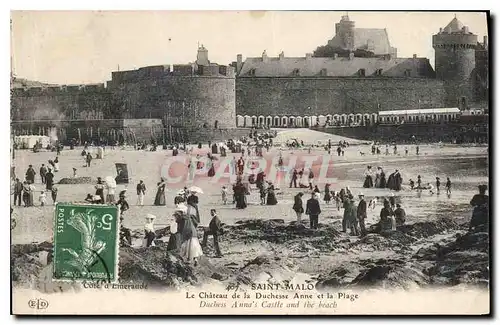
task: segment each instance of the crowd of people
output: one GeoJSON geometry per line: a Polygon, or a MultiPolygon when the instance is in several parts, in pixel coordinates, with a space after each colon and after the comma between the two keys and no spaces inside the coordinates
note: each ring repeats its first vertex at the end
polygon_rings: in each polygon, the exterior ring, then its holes
{"type": "MultiPolygon", "coordinates": [[[[369,233],[384,233],[396,230],[407,222],[406,211],[392,191],[396,193],[402,191],[403,177],[397,169],[387,177],[382,166],[374,170],[370,164],[364,174],[363,188],[368,189],[374,188],[392,190],[387,197],[373,197],[369,201],[361,191],[355,195],[348,186],[337,191],[333,190],[330,184],[325,184],[322,192],[315,182],[316,177],[312,169],[298,168],[290,170],[290,188],[301,190],[294,195],[291,210],[296,215],[296,225],[303,225],[303,215],[308,216],[310,229],[318,229],[320,218],[325,206],[335,205],[335,209],[342,212],[342,232],[349,232],[353,236],[365,236],[369,233]],[[368,227],[366,222],[370,211],[374,211],[380,207],[378,222],[368,227]],[[303,203],[306,194],[311,196],[303,203]]],[[[236,176],[236,183],[223,185],[221,191],[221,203],[225,205],[232,202],[236,209],[244,209],[248,207],[247,197],[252,193],[251,185],[255,184],[259,194],[261,206],[272,206],[278,204],[277,194],[280,190],[276,185],[267,180],[264,171],[249,177],[244,174],[248,161],[245,156],[262,156],[262,149],[272,147],[273,134],[259,134],[253,129],[250,135],[237,141],[228,141],[224,143],[209,143],[210,152],[206,153],[208,159],[201,160],[201,155],[195,155],[184,147],[185,153],[190,156],[188,167],[189,175],[188,180],[193,180],[195,173],[202,168],[206,168],[208,177],[214,176],[216,155],[226,156],[227,151],[242,154],[238,157],[233,156],[230,165],[230,172],[236,176]]],[[[198,194],[203,191],[192,186],[185,187],[177,193],[174,199],[175,209],[173,213],[175,224],[170,227],[170,235],[167,250],[178,250],[185,260],[196,265],[203,254],[203,247],[207,246],[208,238],[212,236],[214,244],[215,256],[221,257],[220,237],[223,233],[223,226],[215,208],[210,210],[210,221],[206,227],[202,227],[200,215],[198,194]],[[198,235],[199,230],[203,232],[201,244],[198,235]]],[[[122,225],[130,206],[127,199],[127,190],[121,191],[115,199],[116,183],[98,176],[93,192],[86,195],[85,202],[93,204],[112,204],[118,207],[120,215],[120,245],[133,245],[131,232],[122,225]]],[[[29,207],[34,206],[36,188],[34,184],[37,173],[32,165],[28,165],[23,182],[16,178],[14,185],[14,205],[29,207]]],[[[59,171],[59,156],[46,165],[42,163],[39,172],[39,177],[46,190],[40,192],[38,199],[41,206],[47,205],[47,193],[51,194],[53,203],[57,204],[57,189],[54,185],[54,174],[59,171]]],[[[470,203],[474,208],[470,227],[472,228],[488,222],[489,200],[486,194],[486,186],[479,186],[479,194],[474,196],[470,203]]],[[[155,245],[156,233],[155,226],[156,216],[146,213],[142,246],[150,247],[155,245]]],[[[166,206],[167,181],[162,177],[154,189],[154,199],[150,199],[153,206],[166,206]]],[[[435,180],[435,187],[431,184],[424,185],[422,178],[419,174],[415,183],[411,178],[409,184],[410,190],[429,190],[430,194],[440,193],[441,181],[437,176],[435,180]]],[[[136,185],[137,206],[144,206],[147,190],[144,180],[140,180],[136,185]]],[[[342,157],[349,146],[348,142],[342,141],[337,144],[337,154],[342,157]]],[[[90,168],[93,156],[86,147],[82,153],[86,166],[90,168]]],[[[448,176],[445,186],[447,194],[451,195],[451,181],[448,176]]],[[[373,144],[371,148],[374,155],[381,154],[379,145],[373,144]]],[[[294,141],[291,147],[305,146],[303,141],[294,141]]],[[[283,167],[283,158],[280,150],[278,167],[283,167]]],[[[173,146],[172,151],[174,156],[179,154],[179,147],[173,146]]],[[[330,152],[333,146],[330,141],[324,148],[330,152]]],[[[394,144],[392,154],[398,155],[397,146],[394,144]]],[[[385,155],[389,155],[389,146],[386,145],[385,155]]],[[[73,168],[73,177],[76,177],[77,168],[73,168]]],[[[416,145],[416,153],[419,154],[419,149],[416,145]]],[[[409,151],[405,146],[405,155],[409,151]]]]}

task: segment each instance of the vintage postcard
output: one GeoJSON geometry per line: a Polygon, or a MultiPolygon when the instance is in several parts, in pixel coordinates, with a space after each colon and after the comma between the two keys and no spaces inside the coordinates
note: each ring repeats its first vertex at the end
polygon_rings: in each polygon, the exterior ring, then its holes
{"type": "Polygon", "coordinates": [[[489,12],[246,11],[11,11],[11,123],[10,170],[12,314],[20,315],[377,315],[490,315],[489,136],[489,12]]]}

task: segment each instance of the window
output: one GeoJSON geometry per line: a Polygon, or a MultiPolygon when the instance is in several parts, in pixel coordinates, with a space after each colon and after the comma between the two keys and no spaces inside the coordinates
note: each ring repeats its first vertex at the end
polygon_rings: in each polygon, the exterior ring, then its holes
{"type": "Polygon", "coordinates": [[[375,75],[379,76],[383,75],[382,74],[383,69],[377,69],[375,73],[375,75]]]}
{"type": "Polygon", "coordinates": [[[358,75],[362,77],[366,76],[365,75],[365,69],[359,69],[358,71],[358,75]]]}
{"type": "Polygon", "coordinates": [[[300,73],[299,74],[299,69],[294,69],[292,73],[294,76],[298,76],[300,73]]]}
{"type": "Polygon", "coordinates": [[[411,77],[411,69],[406,69],[404,73],[404,76],[409,77],[411,77]]]}
{"type": "Polygon", "coordinates": [[[323,76],[327,76],[327,70],[328,69],[324,68],[322,70],[321,68],[320,75],[323,76]]]}
{"type": "Polygon", "coordinates": [[[250,68],[249,75],[254,76],[255,76],[256,69],[254,68],[252,68],[251,70],[250,68]]]}

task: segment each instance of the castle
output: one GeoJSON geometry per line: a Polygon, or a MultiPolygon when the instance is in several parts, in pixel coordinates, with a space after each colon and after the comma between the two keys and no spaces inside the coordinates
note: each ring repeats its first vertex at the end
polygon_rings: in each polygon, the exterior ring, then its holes
{"type": "Polygon", "coordinates": [[[236,69],[236,108],[239,126],[265,123],[275,127],[293,124],[297,126],[309,126],[311,116],[333,116],[372,114],[380,111],[450,107],[458,107],[462,109],[487,106],[488,94],[488,48],[486,36],[482,44],[477,42],[477,35],[472,34],[456,17],[433,37],[436,58],[434,71],[427,58],[416,57],[404,58],[397,57],[397,48],[390,46],[386,29],[358,29],[346,14],[336,25],[336,35],[328,43],[330,57],[319,57],[309,53],[304,57],[286,57],[283,52],[277,57],[269,57],[265,51],[261,57],[243,59],[239,54],[233,65],[236,69]]]}
{"type": "Polygon", "coordinates": [[[106,85],[44,85],[30,86],[13,80],[12,87],[11,113],[14,129],[37,126],[43,128],[52,121],[65,121],[66,125],[87,125],[91,121],[112,127],[123,127],[126,121],[157,120],[162,127],[178,126],[195,129],[204,128],[227,129],[263,125],[271,127],[307,127],[315,124],[311,117],[320,116],[340,121],[341,116],[356,116],[361,123],[377,123],[377,112],[393,110],[456,107],[461,109],[488,107],[488,49],[487,36],[481,44],[470,30],[455,17],[432,38],[435,55],[435,71],[427,58],[416,57],[403,58],[397,57],[397,49],[391,46],[386,29],[355,29],[355,23],[346,14],[335,26],[335,35],[326,45],[302,57],[286,57],[284,52],[273,58],[264,51],[261,57],[243,59],[241,54],[237,54],[237,60],[229,65],[219,65],[208,60],[208,51],[203,45],[198,47],[197,61],[189,64],[151,66],[129,71],[114,71],[106,85]]]}

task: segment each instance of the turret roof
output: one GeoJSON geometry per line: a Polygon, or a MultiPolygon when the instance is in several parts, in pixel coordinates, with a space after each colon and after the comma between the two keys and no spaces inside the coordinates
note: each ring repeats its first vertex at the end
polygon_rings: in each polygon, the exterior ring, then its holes
{"type": "Polygon", "coordinates": [[[460,22],[455,16],[451,22],[444,28],[444,32],[451,33],[455,33],[462,32],[462,27],[463,29],[464,25],[462,22],[460,22]]]}

